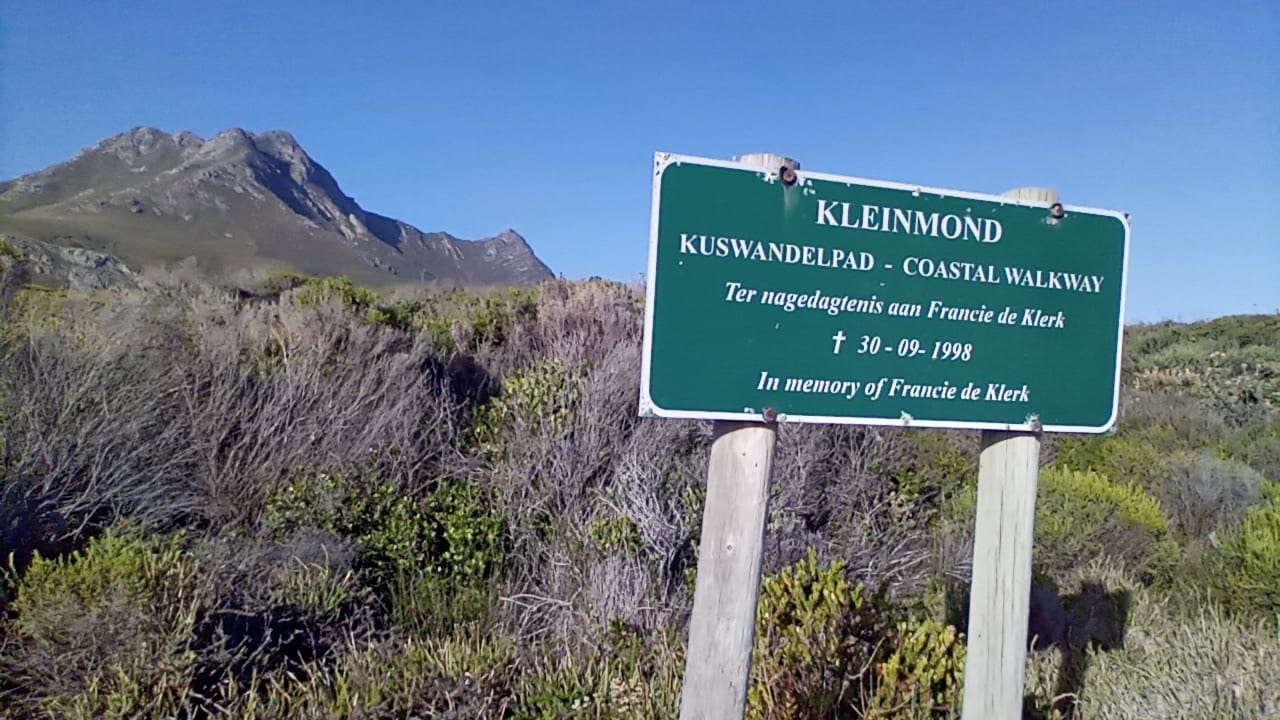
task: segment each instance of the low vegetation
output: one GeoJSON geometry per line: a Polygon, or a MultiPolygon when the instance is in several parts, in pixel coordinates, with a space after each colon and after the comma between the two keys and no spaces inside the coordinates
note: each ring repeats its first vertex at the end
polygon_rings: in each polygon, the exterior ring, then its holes
{"type": "MultiPolygon", "coordinates": [[[[550,281],[538,288],[386,298],[341,279],[282,276],[235,293],[186,281],[151,279],[143,289],[77,293],[31,287],[7,272],[0,299],[0,718],[675,718],[711,434],[707,424],[636,418],[643,296],[635,288],[605,281],[550,281]]],[[[1048,438],[1041,473],[1026,714],[1038,718],[1275,718],[1280,699],[1280,316],[1257,316],[1129,328],[1119,432],[1113,436],[1048,438]]],[[[977,443],[973,433],[784,425],[777,450],[749,710],[752,718],[950,718],[960,714],[977,443]]]]}

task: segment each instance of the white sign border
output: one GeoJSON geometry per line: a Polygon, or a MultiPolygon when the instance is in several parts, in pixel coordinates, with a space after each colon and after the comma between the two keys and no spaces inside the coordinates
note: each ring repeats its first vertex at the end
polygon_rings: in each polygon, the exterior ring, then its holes
{"type": "MultiPolygon", "coordinates": [[[[1124,228],[1123,262],[1121,276],[1120,315],[1117,329],[1115,369],[1110,417],[1100,426],[1041,425],[1036,415],[1029,415],[1025,423],[1002,423],[937,420],[917,420],[905,414],[899,419],[793,414],[778,413],[775,421],[782,422],[988,430],[1101,434],[1113,431],[1118,415],[1124,321],[1126,305],[1131,226],[1128,214],[1118,211],[1063,204],[1064,210],[1069,213],[1109,216],[1119,220],[1124,228]]],[[[738,162],[673,153],[657,152],[654,159],[648,266],[647,272],[639,415],[643,417],[759,422],[767,422],[762,411],[727,412],[671,410],[663,408],[653,402],[650,391],[652,337],[658,249],[658,232],[662,177],[666,168],[672,165],[691,164],[742,170],[763,175],[767,178],[776,177],[777,172],[738,162]]],[[[1003,196],[816,172],[797,170],[797,184],[810,179],[932,194],[941,196],[979,200],[1001,204],[1049,208],[1049,203],[1025,201],[1003,196]]]]}

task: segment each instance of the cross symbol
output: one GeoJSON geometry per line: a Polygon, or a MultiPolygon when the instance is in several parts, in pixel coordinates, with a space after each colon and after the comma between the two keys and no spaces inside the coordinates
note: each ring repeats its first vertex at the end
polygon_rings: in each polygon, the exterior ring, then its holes
{"type": "Polygon", "coordinates": [[[842,330],[840,330],[832,338],[835,342],[833,354],[838,354],[840,351],[842,343],[847,339],[842,330]]]}

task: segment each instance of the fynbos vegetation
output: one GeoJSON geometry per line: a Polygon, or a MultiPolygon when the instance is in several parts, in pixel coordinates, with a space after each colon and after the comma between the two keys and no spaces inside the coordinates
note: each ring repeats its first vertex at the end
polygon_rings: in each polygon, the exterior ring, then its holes
{"type": "MultiPolygon", "coordinates": [[[[637,419],[642,296],[630,286],[594,280],[488,293],[450,291],[391,300],[337,278],[279,277],[252,291],[230,292],[188,282],[148,280],[141,289],[68,292],[25,285],[11,262],[0,301],[0,718],[674,718],[678,702],[710,433],[705,423],[637,419]]],[[[1122,417],[1116,436],[1049,438],[1040,492],[1026,713],[1039,718],[1275,717],[1280,705],[1280,316],[1257,316],[1129,329],[1122,417]]],[[[963,689],[965,608],[977,449],[974,433],[784,425],[776,461],[749,713],[754,718],[956,718],[963,689]]]]}

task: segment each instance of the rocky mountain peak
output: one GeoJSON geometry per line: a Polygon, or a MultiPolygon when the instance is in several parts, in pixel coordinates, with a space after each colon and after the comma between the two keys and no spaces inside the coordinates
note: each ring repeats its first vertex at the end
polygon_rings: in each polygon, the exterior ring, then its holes
{"type": "Polygon", "coordinates": [[[502,243],[528,246],[527,240],[515,230],[511,228],[505,228],[494,238],[502,243]]]}
{"type": "Polygon", "coordinates": [[[80,152],[77,158],[92,154],[111,156],[130,164],[134,164],[162,150],[177,146],[176,139],[167,133],[152,127],[136,127],[130,130],[108,138],[80,152]]]}

